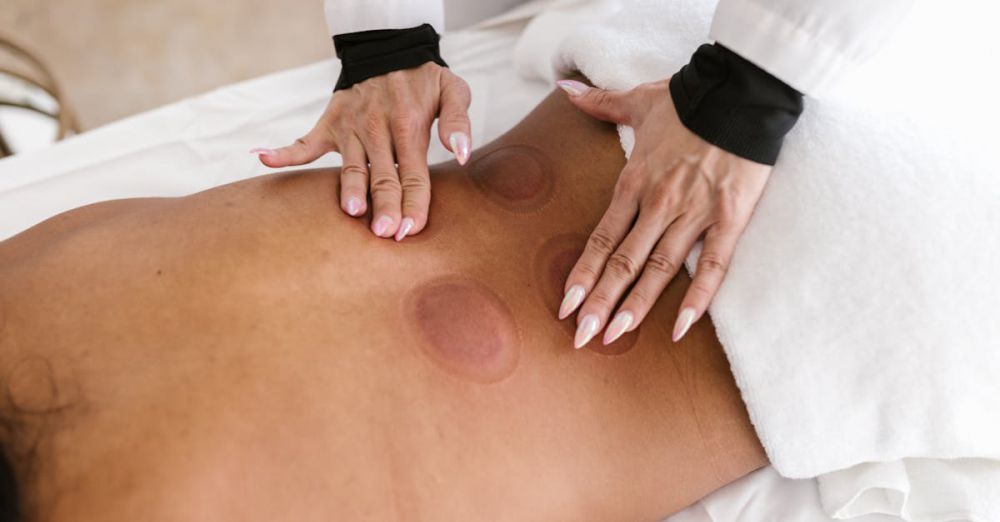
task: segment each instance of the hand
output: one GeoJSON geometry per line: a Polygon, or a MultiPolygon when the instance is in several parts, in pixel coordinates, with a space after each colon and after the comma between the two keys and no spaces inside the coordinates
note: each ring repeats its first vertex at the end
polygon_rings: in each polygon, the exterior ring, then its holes
{"type": "Polygon", "coordinates": [[[393,72],[367,80],[334,94],[324,113],[311,131],[291,145],[274,150],[254,149],[263,163],[271,168],[308,164],[331,150],[342,154],[340,206],[347,214],[358,217],[367,213],[367,196],[370,190],[373,209],[371,228],[378,237],[394,237],[398,241],[407,235],[419,233],[426,225],[431,193],[427,157],[430,129],[435,118],[439,118],[439,139],[462,165],[468,160],[471,145],[469,120],[467,112],[472,97],[466,82],[446,68],[431,62],[418,67],[393,72]]]}
{"type": "Polygon", "coordinates": [[[704,313],[723,281],[736,245],[765,187],[771,168],[731,154],[701,139],[681,124],[670,95],[667,81],[647,83],[628,91],[613,92],[589,87],[579,82],[567,80],[558,82],[578,108],[598,119],[634,127],[636,144],[617,182],[610,206],[589,238],[585,250],[567,278],[566,295],[558,317],[565,318],[581,305],[575,342],[579,349],[603,328],[616,305],[622,301],[602,340],[606,345],[639,326],[700,237],[705,238],[693,280],[682,301],[672,336],[676,343],[704,313]]]}

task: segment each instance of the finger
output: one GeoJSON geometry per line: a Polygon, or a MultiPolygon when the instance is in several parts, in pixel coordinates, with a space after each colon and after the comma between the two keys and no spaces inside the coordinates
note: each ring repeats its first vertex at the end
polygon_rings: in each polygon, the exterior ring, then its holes
{"type": "Polygon", "coordinates": [[[396,167],[387,123],[384,129],[370,128],[363,142],[370,164],[370,191],[373,210],[371,227],[373,232],[380,237],[391,237],[397,230],[401,212],[401,200],[402,192],[396,167]]]}
{"type": "MultiPolygon", "coordinates": [[[[616,187],[616,192],[608,209],[588,239],[585,249],[568,276],[565,286],[565,295],[560,307],[559,318],[564,319],[576,310],[597,282],[609,257],[613,254],[630,229],[638,211],[636,199],[632,193],[624,191],[616,187]]],[[[596,332],[599,326],[595,317],[587,323],[586,331],[593,330],[590,337],[596,332]]]]}
{"type": "Polygon", "coordinates": [[[610,314],[626,291],[637,279],[650,253],[666,229],[669,222],[665,208],[646,212],[644,208],[640,211],[634,227],[630,230],[622,243],[608,259],[600,278],[581,307],[579,312],[581,326],[587,324],[586,328],[579,329],[576,343],[578,348],[590,340],[588,336],[590,326],[595,318],[599,329],[605,325],[610,314]]]}
{"type": "Polygon", "coordinates": [[[638,185],[633,181],[637,178],[627,165],[620,175],[609,207],[589,237],[583,252],[568,275],[564,288],[565,294],[559,310],[559,320],[564,319],[576,310],[599,279],[607,260],[616,249],[630,229],[638,211],[638,185]]]}
{"type": "Polygon", "coordinates": [[[293,144],[273,150],[265,149],[254,149],[250,152],[257,153],[261,162],[270,167],[275,168],[307,164],[317,159],[327,152],[336,150],[331,136],[322,121],[306,135],[296,140],[293,144]]]}
{"type": "Polygon", "coordinates": [[[741,231],[741,227],[729,224],[716,224],[709,228],[706,233],[703,248],[698,260],[694,276],[682,302],[672,335],[674,343],[680,340],[687,332],[693,323],[701,317],[716,294],[728,270],[731,258],[741,231]]]}
{"type": "Polygon", "coordinates": [[[426,224],[431,195],[431,186],[427,160],[427,152],[429,137],[429,129],[425,122],[401,122],[393,128],[393,136],[398,167],[399,181],[402,191],[402,217],[394,238],[399,241],[409,234],[419,233],[426,224]]]}
{"type": "Polygon", "coordinates": [[[471,148],[471,127],[468,114],[471,98],[470,89],[464,80],[449,71],[444,71],[442,78],[441,96],[438,128],[440,141],[445,147],[454,154],[459,164],[464,165],[468,160],[471,148]]]}
{"type": "Polygon", "coordinates": [[[610,91],[589,86],[581,82],[573,80],[560,80],[556,84],[567,93],[571,102],[584,112],[597,119],[613,123],[629,124],[632,118],[632,105],[631,101],[632,91],[610,91]]]}
{"type": "Polygon", "coordinates": [[[701,232],[701,228],[682,217],[673,222],[659,241],[643,266],[642,274],[619,308],[605,333],[604,344],[609,344],[625,333],[633,330],[640,325],[659,298],[669,283],[676,275],[701,232]]]}
{"type": "Polygon", "coordinates": [[[340,197],[341,207],[349,215],[357,217],[364,215],[367,209],[367,192],[369,184],[369,175],[367,157],[363,146],[356,136],[350,136],[342,148],[341,191],[340,197]]]}

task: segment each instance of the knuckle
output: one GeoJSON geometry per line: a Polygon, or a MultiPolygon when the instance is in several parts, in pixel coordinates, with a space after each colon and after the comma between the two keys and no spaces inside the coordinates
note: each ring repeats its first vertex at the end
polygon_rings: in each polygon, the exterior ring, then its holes
{"type": "Polygon", "coordinates": [[[697,301],[702,302],[708,302],[711,300],[712,294],[709,288],[704,283],[693,283],[688,290],[688,294],[697,301]]]}
{"type": "Polygon", "coordinates": [[[616,300],[605,290],[598,288],[591,295],[588,300],[590,305],[599,308],[610,308],[616,300]]]}
{"type": "Polygon", "coordinates": [[[713,252],[703,252],[698,261],[698,272],[703,272],[725,274],[728,268],[728,261],[720,254],[713,252]]]}
{"type": "Polygon", "coordinates": [[[671,208],[675,203],[675,193],[667,183],[661,183],[653,189],[649,195],[649,204],[658,209],[671,208]]]}
{"type": "Polygon", "coordinates": [[[394,135],[398,137],[405,138],[415,136],[419,123],[419,116],[414,112],[406,112],[401,114],[395,115],[390,119],[390,127],[394,135]]]}
{"type": "Polygon", "coordinates": [[[653,304],[658,296],[650,296],[649,291],[638,286],[632,290],[629,299],[633,306],[630,307],[636,310],[645,310],[651,308],[653,304]]]}
{"type": "Polygon", "coordinates": [[[591,89],[592,96],[594,104],[600,106],[608,106],[612,104],[613,100],[611,95],[608,91],[596,89],[591,89]]]}
{"type": "Polygon", "coordinates": [[[627,168],[623,170],[616,183],[614,191],[617,197],[625,197],[629,198],[633,197],[639,193],[641,188],[642,182],[641,175],[638,169],[634,168],[627,168]]]}
{"type": "Polygon", "coordinates": [[[636,276],[638,272],[638,267],[634,260],[626,254],[619,252],[615,252],[608,260],[606,267],[608,273],[617,278],[629,281],[633,280],[636,276]]]}
{"type": "Polygon", "coordinates": [[[572,273],[570,279],[586,279],[595,280],[600,274],[600,270],[592,264],[585,262],[578,263],[573,271],[576,277],[574,277],[572,273]]]}
{"type": "Polygon", "coordinates": [[[460,126],[468,126],[469,121],[467,115],[461,111],[448,111],[441,114],[439,118],[440,120],[440,124],[453,127],[460,126]]]}
{"type": "Polygon", "coordinates": [[[429,179],[425,176],[413,174],[415,175],[402,175],[400,181],[401,189],[405,192],[429,192],[431,187],[429,179]]]}
{"type": "Polygon", "coordinates": [[[373,197],[398,197],[401,193],[401,187],[398,180],[390,176],[381,176],[372,180],[371,189],[371,193],[373,197]]]}
{"type": "Polygon", "coordinates": [[[363,166],[359,164],[346,164],[342,166],[341,172],[342,176],[359,176],[366,177],[368,173],[367,169],[363,166]]]}
{"type": "Polygon", "coordinates": [[[666,277],[670,277],[678,271],[680,264],[665,253],[653,251],[647,261],[646,266],[648,270],[657,275],[666,277]]]}
{"type": "Polygon", "coordinates": [[[735,201],[727,200],[722,200],[716,208],[715,211],[718,223],[734,224],[740,222],[743,214],[739,205],[735,201]]]}
{"type": "Polygon", "coordinates": [[[614,251],[617,246],[617,242],[613,240],[611,235],[603,228],[597,227],[591,235],[588,240],[587,248],[593,252],[604,257],[610,256],[614,251]]]}

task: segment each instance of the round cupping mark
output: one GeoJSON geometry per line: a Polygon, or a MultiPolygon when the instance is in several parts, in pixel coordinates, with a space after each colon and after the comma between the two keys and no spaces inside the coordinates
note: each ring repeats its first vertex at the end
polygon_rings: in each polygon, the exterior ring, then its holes
{"type": "Polygon", "coordinates": [[[475,185],[488,199],[510,211],[517,212],[531,212],[539,209],[551,200],[555,183],[545,154],[533,147],[522,145],[511,145],[494,150],[475,160],[469,167],[469,177],[475,185]]]}
{"type": "MultiPolygon", "coordinates": [[[[558,310],[563,298],[566,279],[586,246],[587,237],[581,234],[569,233],[552,237],[545,242],[536,254],[533,268],[536,278],[538,291],[546,310],[550,313],[553,320],[558,321],[558,310]]],[[[640,327],[623,335],[619,339],[607,346],[603,345],[599,335],[585,346],[589,350],[606,355],[618,355],[626,353],[634,347],[638,339],[640,327]]],[[[576,327],[575,315],[559,321],[561,329],[566,333],[567,348],[571,349],[576,327]]]]}
{"type": "Polygon", "coordinates": [[[427,282],[413,289],[406,300],[406,316],[418,332],[423,342],[419,343],[424,354],[444,369],[460,377],[476,382],[489,383],[501,381],[512,374],[517,364],[520,352],[518,329],[508,306],[491,290],[478,282],[462,277],[446,277],[427,282]]]}

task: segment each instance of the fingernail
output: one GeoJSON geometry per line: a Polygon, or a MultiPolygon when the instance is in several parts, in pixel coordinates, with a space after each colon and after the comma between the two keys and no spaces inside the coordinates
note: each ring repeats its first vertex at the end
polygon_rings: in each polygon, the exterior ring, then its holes
{"type": "Polygon", "coordinates": [[[383,236],[388,229],[392,222],[391,218],[387,216],[382,216],[377,219],[374,225],[373,229],[374,233],[378,236],[383,236]]]}
{"type": "Polygon", "coordinates": [[[348,199],[347,204],[347,212],[352,216],[357,216],[361,208],[361,202],[359,198],[353,196],[348,199]]]}
{"type": "Polygon", "coordinates": [[[607,345],[618,339],[631,325],[634,319],[633,313],[627,311],[623,311],[616,314],[616,315],[606,330],[603,340],[603,345],[607,345]]]}
{"type": "Polygon", "coordinates": [[[556,82],[557,86],[561,88],[571,96],[576,97],[585,93],[590,87],[581,82],[573,80],[560,80],[556,82]]]}
{"type": "Polygon", "coordinates": [[[400,227],[395,236],[395,239],[397,242],[402,240],[413,227],[415,223],[412,218],[406,217],[401,222],[400,227]]]}
{"type": "Polygon", "coordinates": [[[576,284],[571,286],[565,295],[560,306],[558,317],[561,320],[570,315],[582,302],[585,296],[585,291],[582,285],[576,284]]]}
{"type": "Polygon", "coordinates": [[[574,344],[575,348],[579,349],[586,345],[594,336],[599,331],[599,321],[597,315],[589,314],[584,316],[579,325],[575,335],[574,344]]]}
{"type": "Polygon", "coordinates": [[[249,151],[250,154],[254,154],[266,156],[273,154],[275,152],[273,149],[259,148],[254,148],[249,151]]]}
{"type": "Polygon", "coordinates": [[[686,307],[681,310],[678,316],[674,326],[672,338],[673,342],[677,342],[685,335],[691,326],[694,320],[696,312],[694,308],[686,307]]]}
{"type": "Polygon", "coordinates": [[[470,139],[464,132],[453,132],[449,137],[449,143],[456,158],[460,165],[464,165],[468,160],[470,152],[470,139]]]}

